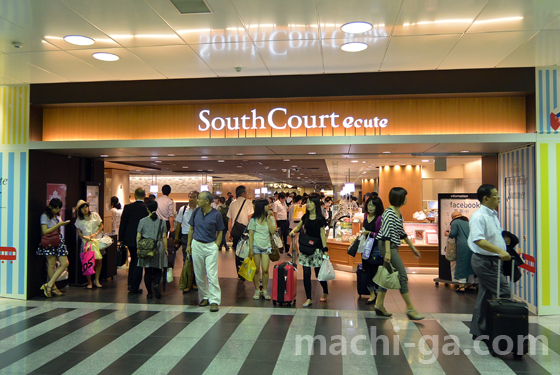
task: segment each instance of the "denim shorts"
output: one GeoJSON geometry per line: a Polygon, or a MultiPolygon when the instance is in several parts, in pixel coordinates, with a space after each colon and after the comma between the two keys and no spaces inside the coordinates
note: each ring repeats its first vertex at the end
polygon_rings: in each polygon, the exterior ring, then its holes
{"type": "Polygon", "coordinates": [[[254,243],[253,245],[253,252],[255,255],[270,254],[272,249],[270,248],[272,247],[267,247],[266,249],[262,249],[258,248],[254,243]]]}

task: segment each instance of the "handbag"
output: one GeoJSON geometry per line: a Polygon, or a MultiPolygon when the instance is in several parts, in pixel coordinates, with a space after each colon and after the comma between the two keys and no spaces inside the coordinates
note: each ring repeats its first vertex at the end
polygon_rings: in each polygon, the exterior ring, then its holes
{"type": "Polygon", "coordinates": [[[271,234],[271,245],[273,241],[274,243],[278,249],[282,249],[284,246],[284,245],[280,236],[276,231],[275,233],[271,234]]]}
{"type": "Polygon", "coordinates": [[[360,246],[360,242],[362,237],[360,234],[348,248],[347,254],[353,257],[355,257],[358,251],[358,247],[360,246]]]}
{"type": "Polygon", "coordinates": [[[158,230],[157,239],[146,238],[142,238],[138,241],[137,252],[139,258],[146,259],[153,258],[158,252],[157,246],[158,246],[159,239],[161,232],[161,219],[158,219],[158,226],[159,226],[158,230]]]}
{"type": "Polygon", "coordinates": [[[126,246],[125,246],[121,244],[121,245],[117,247],[117,250],[115,258],[116,266],[119,267],[123,266],[126,262],[128,257],[128,252],[126,246]]]}
{"type": "Polygon", "coordinates": [[[166,279],[167,283],[172,283],[173,281],[173,270],[172,268],[168,268],[167,270],[166,279]]]}
{"type": "Polygon", "coordinates": [[[109,236],[105,234],[103,234],[103,236],[101,238],[97,239],[99,243],[99,249],[101,250],[105,249],[110,246],[113,242],[113,239],[109,236]]]}
{"type": "Polygon", "coordinates": [[[304,232],[301,232],[299,236],[299,250],[302,254],[310,256],[311,255],[315,252],[318,247],[317,246],[318,243],[320,239],[318,238],[312,237],[308,235],[304,232]]]}
{"type": "Polygon", "coordinates": [[[50,247],[55,248],[59,247],[61,243],[61,239],[60,234],[58,229],[54,231],[47,234],[43,234],[41,238],[41,247],[45,248],[49,248],[50,247]]]}
{"type": "Polygon", "coordinates": [[[179,285],[180,290],[184,290],[189,289],[191,288],[194,280],[194,275],[192,263],[190,259],[190,256],[187,254],[183,268],[182,272],[181,273],[179,285]]]}
{"type": "Polygon", "coordinates": [[[247,228],[244,228],[246,229],[242,232],[241,237],[237,244],[236,249],[236,255],[239,257],[244,259],[248,257],[249,253],[249,236],[246,232],[247,228]]]}
{"type": "Polygon", "coordinates": [[[446,254],[445,256],[448,261],[456,261],[457,257],[457,248],[456,239],[452,238],[448,238],[446,247],[445,248],[446,254]]]}
{"type": "Polygon", "coordinates": [[[390,263],[389,265],[391,272],[388,270],[386,265],[379,267],[376,274],[373,279],[374,283],[385,289],[396,290],[401,288],[400,282],[398,277],[398,273],[390,263]]]}
{"type": "Polygon", "coordinates": [[[94,268],[95,262],[95,255],[93,251],[86,251],[82,253],[80,253],[80,257],[82,265],[82,272],[84,276],[90,276],[96,273],[94,268]]]}
{"type": "Polygon", "coordinates": [[[242,204],[237,214],[233,224],[231,232],[231,236],[237,238],[242,236],[245,231],[246,227],[246,226],[238,222],[237,221],[245,203],[248,199],[245,199],[242,204]]]}
{"type": "Polygon", "coordinates": [[[278,261],[280,257],[279,250],[274,240],[273,239],[273,234],[270,234],[271,249],[271,253],[269,255],[269,259],[274,262],[278,261]]]}

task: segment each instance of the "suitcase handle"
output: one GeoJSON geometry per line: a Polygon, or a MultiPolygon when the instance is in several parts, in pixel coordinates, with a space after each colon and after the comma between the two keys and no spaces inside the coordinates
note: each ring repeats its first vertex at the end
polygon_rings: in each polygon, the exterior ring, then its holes
{"type": "MultiPolygon", "coordinates": [[[[501,258],[498,258],[498,270],[497,291],[497,299],[500,299],[501,269],[502,262],[501,258]]],[[[511,301],[514,301],[512,292],[513,290],[513,279],[515,262],[514,261],[512,257],[512,268],[510,276],[510,285],[511,301]]]]}

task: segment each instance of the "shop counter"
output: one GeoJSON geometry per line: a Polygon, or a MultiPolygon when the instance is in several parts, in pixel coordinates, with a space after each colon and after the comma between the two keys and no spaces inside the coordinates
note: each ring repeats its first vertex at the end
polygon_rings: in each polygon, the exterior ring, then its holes
{"type": "MultiPolygon", "coordinates": [[[[403,262],[405,267],[438,267],[438,254],[439,250],[438,245],[428,245],[418,244],[414,246],[422,253],[422,259],[416,259],[413,254],[409,246],[405,244],[399,247],[399,253],[403,262]]],[[[334,264],[353,266],[361,265],[361,255],[357,254],[355,258],[347,254],[348,247],[350,246],[350,242],[345,242],[328,239],[327,244],[329,252],[330,261],[334,264]]]]}

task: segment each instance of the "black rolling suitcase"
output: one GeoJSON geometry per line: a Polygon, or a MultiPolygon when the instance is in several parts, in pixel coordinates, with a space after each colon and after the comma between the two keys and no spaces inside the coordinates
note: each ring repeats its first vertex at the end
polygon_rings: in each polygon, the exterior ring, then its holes
{"type": "Polygon", "coordinates": [[[363,269],[363,265],[359,264],[357,268],[357,291],[359,296],[365,295],[370,296],[370,293],[367,287],[367,280],[365,276],[365,273],[363,269]]]}
{"type": "MultiPolygon", "coordinates": [[[[489,337],[489,350],[494,356],[498,351],[498,354],[506,354],[505,352],[510,351],[516,359],[520,359],[523,355],[528,353],[528,338],[529,332],[528,309],[526,302],[516,301],[512,299],[500,298],[500,290],[501,260],[499,260],[498,267],[498,281],[497,294],[496,298],[485,301],[487,329],[489,337]]],[[[510,277],[510,282],[511,290],[513,293],[513,278],[510,277]]]]}

